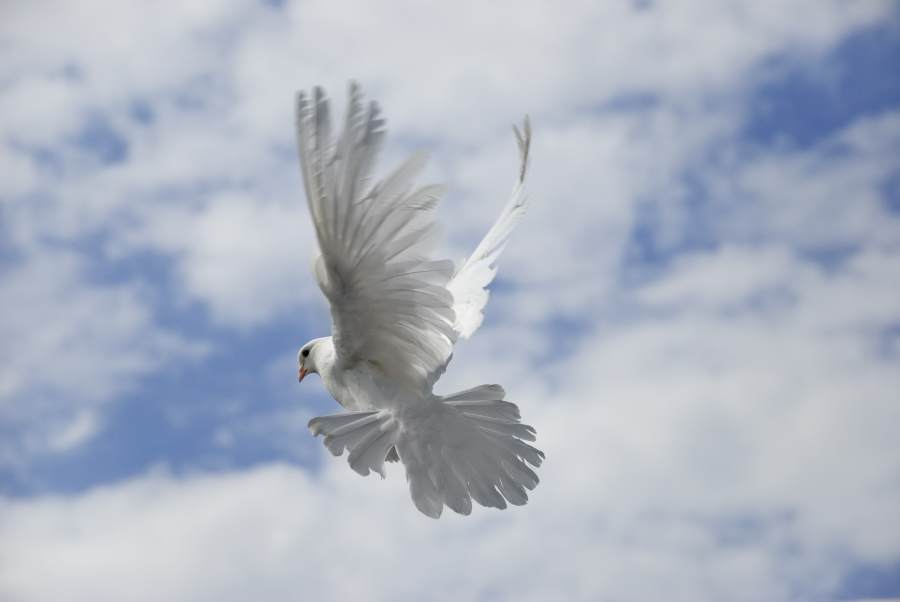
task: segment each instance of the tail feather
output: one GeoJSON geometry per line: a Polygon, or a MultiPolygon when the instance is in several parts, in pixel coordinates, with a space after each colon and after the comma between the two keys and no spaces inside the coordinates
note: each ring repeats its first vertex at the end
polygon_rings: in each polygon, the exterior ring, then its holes
{"type": "Polygon", "coordinates": [[[368,420],[378,413],[374,411],[360,411],[356,412],[347,412],[335,415],[314,418],[309,422],[308,426],[315,437],[321,434],[334,434],[341,428],[359,421],[368,420]]]}
{"type": "Polygon", "coordinates": [[[309,423],[309,428],[314,436],[325,434],[324,443],[334,456],[341,456],[345,449],[350,449],[349,460],[351,468],[362,476],[366,476],[372,471],[376,472],[384,478],[384,461],[394,445],[399,424],[388,411],[364,411],[352,412],[314,418],[309,423]]]}
{"type": "Polygon", "coordinates": [[[394,445],[395,428],[388,427],[378,431],[373,430],[365,439],[350,452],[348,459],[350,466],[361,475],[366,476],[371,469],[378,473],[384,478],[383,464],[389,451],[394,445]]]}
{"type": "Polygon", "coordinates": [[[502,386],[495,384],[482,385],[461,391],[443,398],[444,402],[456,405],[460,402],[472,401],[482,403],[490,403],[497,400],[502,400],[505,396],[505,391],[502,386]]]}
{"type": "Polygon", "coordinates": [[[539,482],[539,478],[535,472],[525,464],[512,462],[505,459],[500,461],[504,469],[514,478],[515,482],[522,484],[526,488],[530,490],[534,489],[539,482]]]}
{"type": "MultiPolygon", "coordinates": [[[[541,451],[526,443],[518,439],[508,437],[495,439],[495,443],[507,453],[507,457],[519,459],[527,461],[527,463],[536,468],[540,466],[545,456],[541,451]]],[[[521,469],[529,470],[527,465],[521,462],[514,462],[514,465],[521,469]]]]}
{"type": "Polygon", "coordinates": [[[412,499],[418,510],[431,517],[439,518],[445,505],[461,515],[471,514],[473,499],[483,506],[504,509],[508,504],[522,505],[528,502],[528,492],[537,486],[539,478],[532,468],[539,467],[544,458],[544,453],[525,441],[535,441],[535,429],[521,422],[518,406],[502,399],[505,391],[499,385],[484,385],[445,397],[426,400],[405,411],[394,412],[384,411],[356,412],[316,418],[309,423],[314,435],[325,434],[325,445],[337,456],[349,449],[349,464],[358,474],[367,475],[372,470],[384,476],[383,462],[396,454],[405,466],[412,499]]]}
{"type": "Polygon", "coordinates": [[[507,500],[514,505],[523,505],[527,503],[527,494],[524,487],[511,479],[505,478],[501,479],[499,487],[500,491],[507,500]]]}
{"type": "Polygon", "coordinates": [[[519,423],[509,422],[508,420],[502,419],[471,415],[464,412],[463,414],[471,418],[480,429],[486,433],[501,437],[506,436],[510,436],[529,441],[536,441],[536,431],[529,425],[519,423]]]}
{"type": "Polygon", "coordinates": [[[507,420],[515,421],[521,419],[517,406],[509,402],[502,401],[478,402],[473,401],[471,402],[462,402],[448,403],[461,411],[467,416],[473,418],[481,418],[507,420]]]}
{"type": "Polygon", "coordinates": [[[443,503],[456,512],[463,515],[468,515],[471,513],[472,505],[466,481],[451,464],[450,470],[442,473],[439,489],[443,491],[443,503]]]}

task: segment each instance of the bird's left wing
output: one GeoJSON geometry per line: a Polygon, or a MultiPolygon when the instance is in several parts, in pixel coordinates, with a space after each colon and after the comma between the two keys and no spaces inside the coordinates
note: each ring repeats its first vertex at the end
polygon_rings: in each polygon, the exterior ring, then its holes
{"type": "Polygon", "coordinates": [[[347,368],[365,360],[378,366],[389,376],[410,387],[427,392],[448,361],[455,340],[453,298],[446,287],[455,270],[452,262],[428,260],[422,250],[433,224],[431,214],[441,190],[434,186],[413,188],[414,179],[424,166],[425,157],[420,154],[413,156],[382,181],[372,184],[370,174],[385,133],[376,102],[364,109],[357,85],[351,86],[344,130],[336,141],[332,138],[328,102],[322,90],[316,87],[310,100],[301,92],[297,98],[296,119],[300,161],[309,207],[321,254],[315,265],[316,281],[331,304],[332,332],[338,362],[347,368]]]}
{"type": "Polygon", "coordinates": [[[497,220],[474,251],[461,265],[448,284],[448,288],[453,296],[455,317],[454,329],[459,337],[468,338],[478,329],[483,320],[483,313],[489,297],[488,286],[493,280],[497,271],[496,264],[509,239],[512,232],[526,210],[525,182],[528,168],[531,138],[531,128],[527,115],[521,129],[513,127],[519,148],[520,166],[517,178],[511,195],[497,220]]]}

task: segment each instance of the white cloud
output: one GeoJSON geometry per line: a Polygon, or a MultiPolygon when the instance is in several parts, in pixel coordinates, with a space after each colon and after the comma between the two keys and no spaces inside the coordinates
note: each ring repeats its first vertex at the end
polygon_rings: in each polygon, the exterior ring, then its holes
{"type": "Polygon", "coordinates": [[[757,240],[761,237],[791,245],[803,250],[825,250],[861,243],[868,245],[892,246],[900,233],[896,220],[884,219],[886,213],[879,184],[896,169],[895,155],[900,143],[900,111],[887,111],[867,118],[861,118],[836,135],[806,151],[778,150],[743,154],[724,169],[707,170],[711,194],[720,208],[716,228],[719,237],[733,239],[757,240]]]}
{"type": "Polygon", "coordinates": [[[47,76],[43,74],[29,77],[20,77],[0,98],[0,105],[7,118],[5,122],[4,133],[18,143],[28,145],[47,145],[57,142],[61,136],[72,134],[77,125],[80,116],[78,111],[72,108],[77,103],[78,83],[60,73],[47,76]]]}
{"type": "Polygon", "coordinates": [[[109,401],[133,389],[141,377],[180,360],[200,357],[206,351],[203,344],[192,342],[154,324],[152,313],[139,286],[91,284],[87,279],[87,265],[77,255],[61,250],[43,249],[42,253],[24,259],[16,266],[8,269],[0,284],[0,295],[6,307],[15,309],[0,314],[0,337],[3,341],[4,359],[0,368],[0,416],[5,424],[17,426],[18,436],[6,438],[0,449],[0,465],[6,468],[19,466],[43,451],[64,451],[88,439],[97,429],[90,407],[109,401]]]}
{"type": "Polygon", "coordinates": [[[783,249],[773,248],[731,248],[727,247],[714,254],[706,253],[685,257],[662,282],[652,284],[640,291],[640,298],[651,304],[679,304],[684,308],[704,310],[735,307],[753,301],[764,303],[767,296],[777,301],[779,296],[786,294],[794,278],[806,276],[812,269],[797,265],[783,249]]]}
{"type": "MultiPolygon", "coordinates": [[[[5,504],[1,528],[9,550],[0,579],[0,592],[15,599],[50,599],[62,592],[70,599],[105,600],[125,596],[135,600],[160,598],[234,600],[261,597],[271,600],[293,600],[299,592],[310,598],[341,599],[363,596],[369,600],[478,598],[489,595],[535,600],[558,596],[568,599],[596,599],[598,595],[629,599],[650,599],[664,588],[675,601],[716,596],[720,599],[783,599],[788,587],[776,577],[779,567],[768,556],[777,540],[720,547],[713,524],[664,512],[622,512],[603,500],[538,496],[528,511],[454,518],[435,523],[409,511],[402,481],[396,473],[386,482],[358,479],[342,466],[313,481],[301,471],[276,465],[238,474],[185,479],[151,476],[70,499],[48,499],[28,505],[5,504]],[[45,578],[32,578],[39,565],[45,578]]],[[[593,484],[570,471],[567,481],[580,480],[587,494],[593,484]]],[[[565,471],[556,469],[554,476],[564,478],[565,471]]]]}
{"type": "Polygon", "coordinates": [[[272,318],[277,312],[295,311],[302,301],[310,302],[315,289],[300,286],[308,277],[314,245],[306,221],[305,204],[297,200],[290,203],[276,203],[245,194],[225,193],[211,197],[207,206],[197,209],[176,206],[154,210],[117,252],[143,248],[162,251],[177,258],[176,273],[178,278],[174,293],[187,299],[206,301],[215,320],[232,327],[251,326],[272,318]]]}
{"type": "Polygon", "coordinates": [[[4,177],[0,185],[0,202],[25,194],[31,190],[35,184],[37,179],[36,170],[29,158],[22,153],[6,147],[0,147],[0,164],[4,177]]]}
{"type": "Polygon", "coordinates": [[[8,272],[2,283],[2,297],[17,311],[3,313],[2,325],[3,337],[11,352],[2,367],[2,393],[8,397],[34,395],[51,397],[57,394],[88,399],[108,399],[121,392],[121,383],[146,371],[148,367],[164,362],[167,355],[177,354],[183,343],[179,338],[161,329],[145,339],[151,329],[152,317],[146,304],[141,301],[137,288],[125,285],[91,286],[85,282],[85,265],[71,253],[46,251],[39,256],[8,272]]]}
{"type": "Polygon", "coordinates": [[[81,410],[75,416],[71,422],[59,431],[53,434],[47,443],[47,447],[54,452],[63,452],[74,448],[81,444],[95,435],[101,426],[99,421],[97,412],[88,410],[81,410]]]}

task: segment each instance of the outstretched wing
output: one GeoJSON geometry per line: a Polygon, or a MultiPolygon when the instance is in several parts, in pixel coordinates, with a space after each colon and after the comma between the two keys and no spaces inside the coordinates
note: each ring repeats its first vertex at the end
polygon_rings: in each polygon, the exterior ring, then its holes
{"type": "Polygon", "coordinates": [[[514,126],[520,154],[520,170],[510,198],[495,223],[469,258],[464,261],[447,286],[453,297],[453,309],[455,314],[454,331],[463,338],[468,338],[476,331],[483,321],[483,311],[490,295],[486,287],[493,281],[497,271],[496,264],[499,257],[506,245],[511,233],[526,210],[526,198],[524,192],[524,186],[528,163],[531,137],[530,121],[526,115],[522,131],[514,126]]]}
{"type": "Polygon", "coordinates": [[[424,166],[425,156],[417,153],[382,181],[373,185],[369,177],[385,134],[379,108],[373,101],[364,109],[357,85],[351,86],[344,130],[336,141],[332,138],[328,102],[321,88],[316,88],[310,100],[302,92],[297,97],[296,118],[299,153],[308,202],[321,254],[315,265],[316,278],[331,307],[333,339],[339,365],[350,367],[364,361],[373,363],[398,382],[426,393],[449,359],[455,339],[453,297],[447,287],[453,273],[453,262],[428,260],[422,250],[433,224],[431,210],[435,207],[441,190],[433,186],[413,188],[414,179],[424,166]]]}

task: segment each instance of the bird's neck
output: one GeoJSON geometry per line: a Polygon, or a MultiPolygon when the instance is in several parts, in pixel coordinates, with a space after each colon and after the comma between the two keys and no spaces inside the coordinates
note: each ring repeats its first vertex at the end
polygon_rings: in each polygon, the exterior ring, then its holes
{"type": "Polygon", "coordinates": [[[313,357],[313,360],[318,372],[321,374],[331,369],[335,363],[336,355],[332,337],[329,336],[318,339],[310,352],[313,357]]]}

